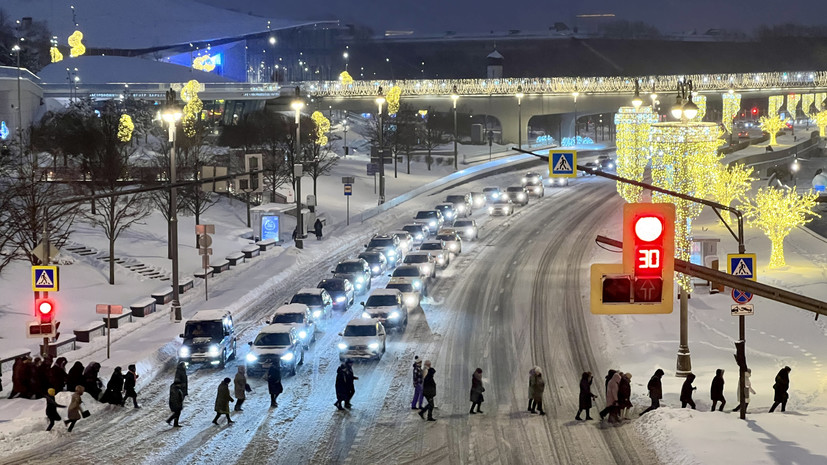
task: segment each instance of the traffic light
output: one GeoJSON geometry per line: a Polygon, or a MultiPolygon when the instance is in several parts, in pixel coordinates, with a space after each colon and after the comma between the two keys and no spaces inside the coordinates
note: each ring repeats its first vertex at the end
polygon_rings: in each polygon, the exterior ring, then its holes
{"type": "Polygon", "coordinates": [[[759,110],[757,107],[753,107],[751,110],[752,115],[755,116],[758,114],[759,110]]]}
{"type": "Polygon", "coordinates": [[[55,311],[55,304],[51,299],[47,298],[38,298],[35,303],[36,314],[39,318],[41,324],[48,324],[52,322],[54,317],[55,311]]]}
{"type": "Polygon", "coordinates": [[[675,206],[670,203],[638,203],[624,205],[623,234],[623,271],[632,277],[632,297],[634,303],[660,303],[665,299],[671,299],[671,285],[674,268],[674,240],[675,206]]]}

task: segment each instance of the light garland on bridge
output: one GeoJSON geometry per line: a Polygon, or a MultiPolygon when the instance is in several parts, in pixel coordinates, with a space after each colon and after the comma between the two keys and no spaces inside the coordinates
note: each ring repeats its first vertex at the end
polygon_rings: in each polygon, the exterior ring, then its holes
{"type": "Polygon", "coordinates": [[[811,221],[813,216],[820,216],[813,211],[817,194],[811,190],[801,196],[795,189],[779,189],[771,187],[764,187],[759,190],[752,200],[744,205],[745,215],[750,225],[757,226],[772,242],[769,268],[777,268],[785,266],[783,247],[784,238],[796,227],[803,225],[811,221]]]}
{"type": "MultiPolygon", "coordinates": [[[[619,176],[639,181],[643,181],[644,170],[649,160],[650,155],[649,132],[652,124],[658,122],[658,117],[649,106],[643,106],[637,109],[633,107],[620,107],[615,115],[616,133],[617,172],[619,176]]],[[[625,183],[617,182],[617,190],[620,196],[630,203],[640,202],[643,188],[625,183]]]]}
{"type": "Polygon", "coordinates": [[[815,107],[815,111],[816,113],[824,109],[825,101],[826,98],[827,100],[827,92],[817,92],[819,93],[815,93],[815,101],[814,103],[815,107]]]}
{"type": "Polygon", "coordinates": [[[827,128],[827,110],[821,110],[816,114],[815,121],[816,125],[819,129],[820,137],[827,137],[827,133],[825,132],[827,128]]]}
{"type": "Polygon", "coordinates": [[[772,116],[777,115],[779,110],[783,106],[784,97],[782,94],[777,96],[770,96],[768,99],[768,115],[772,116]]]}
{"type": "Polygon", "coordinates": [[[698,108],[697,115],[690,120],[696,122],[701,122],[706,114],[707,108],[707,100],[706,96],[693,93],[692,101],[698,108]]]}
{"type": "Polygon", "coordinates": [[[722,122],[724,125],[726,130],[729,134],[733,134],[733,121],[740,110],[741,102],[741,93],[732,93],[728,92],[722,94],[722,122]]]}
{"type": "Polygon", "coordinates": [[[791,117],[794,122],[796,118],[797,106],[802,96],[799,94],[794,93],[790,93],[787,97],[787,104],[786,108],[791,117]]]}
{"type": "Polygon", "coordinates": [[[815,100],[815,94],[802,94],[801,97],[802,112],[809,118],[812,119],[814,115],[812,110],[812,106],[815,100]]]}
{"type": "MultiPolygon", "coordinates": [[[[667,122],[651,124],[652,164],[651,169],[653,184],[662,188],[701,198],[707,197],[711,192],[714,185],[719,157],[717,151],[719,144],[717,124],[693,122],[685,123],[667,122]]],[[[675,250],[676,258],[689,261],[691,250],[691,221],[702,211],[702,205],[663,194],[653,193],[653,202],[674,203],[676,208],[675,241],[675,250]]],[[[686,275],[678,274],[677,281],[687,292],[691,292],[690,278],[686,275]]]]}
{"type": "Polygon", "coordinates": [[[119,120],[117,136],[121,142],[128,142],[131,140],[134,129],[134,124],[131,117],[127,114],[122,114],[119,120]]]}

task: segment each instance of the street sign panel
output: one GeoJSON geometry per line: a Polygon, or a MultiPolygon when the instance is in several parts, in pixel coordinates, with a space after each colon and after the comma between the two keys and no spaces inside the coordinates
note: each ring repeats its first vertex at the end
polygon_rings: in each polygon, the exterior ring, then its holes
{"type": "Polygon", "coordinates": [[[57,266],[32,266],[32,287],[33,291],[57,292],[59,289],[59,275],[57,266]]]}
{"type": "Polygon", "coordinates": [[[736,289],[733,289],[731,294],[734,301],[739,304],[745,304],[751,301],[753,294],[748,292],[736,289]]]}
{"type": "Polygon", "coordinates": [[[756,280],[756,254],[727,254],[728,262],[728,273],[745,279],[756,280]]]}
{"type": "Polygon", "coordinates": [[[737,316],[754,315],[754,306],[751,304],[735,304],[731,306],[731,316],[737,316]]]}
{"type": "MultiPolygon", "coordinates": [[[[32,254],[39,259],[41,263],[47,262],[44,255],[45,251],[44,243],[42,241],[32,250],[32,254]]],[[[49,253],[50,256],[48,262],[50,262],[56,258],[60,251],[55,245],[50,242],[50,246],[49,253]]]]}
{"type": "Polygon", "coordinates": [[[576,177],[577,152],[574,151],[549,150],[549,172],[552,177],[576,177]]]}
{"type": "Polygon", "coordinates": [[[352,195],[352,184],[344,184],[344,194],[345,196],[349,196],[352,195]]]}
{"type": "Polygon", "coordinates": [[[96,313],[101,314],[123,314],[123,307],[124,306],[120,305],[96,304],[96,313]]]}
{"type": "Polygon", "coordinates": [[[355,177],[351,176],[344,176],[346,177],[342,177],[342,183],[345,184],[353,184],[355,181],[355,177]]]}
{"type": "Polygon", "coordinates": [[[367,169],[367,174],[368,176],[372,176],[378,173],[378,166],[380,166],[376,163],[369,163],[366,165],[367,169]]]}

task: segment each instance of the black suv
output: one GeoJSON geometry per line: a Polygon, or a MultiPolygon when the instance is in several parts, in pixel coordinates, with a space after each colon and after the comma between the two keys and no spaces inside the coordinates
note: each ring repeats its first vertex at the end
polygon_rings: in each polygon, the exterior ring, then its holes
{"type": "Polygon", "coordinates": [[[457,195],[448,195],[445,200],[445,202],[454,204],[454,208],[457,217],[461,215],[466,217],[471,215],[472,211],[472,206],[471,195],[469,194],[462,195],[461,193],[457,195]]]}
{"type": "Polygon", "coordinates": [[[351,259],[340,261],[332,272],[334,278],[341,278],[348,279],[353,285],[356,292],[360,294],[369,291],[371,287],[371,272],[368,263],[362,259],[351,259]]]}

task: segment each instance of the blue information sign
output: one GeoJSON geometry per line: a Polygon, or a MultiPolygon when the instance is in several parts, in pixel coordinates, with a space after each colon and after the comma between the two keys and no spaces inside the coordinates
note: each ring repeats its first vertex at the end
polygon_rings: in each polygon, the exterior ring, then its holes
{"type": "Polygon", "coordinates": [[[275,215],[266,215],[262,216],[261,223],[261,240],[274,239],[277,241],[279,240],[279,216],[275,215]]]}

